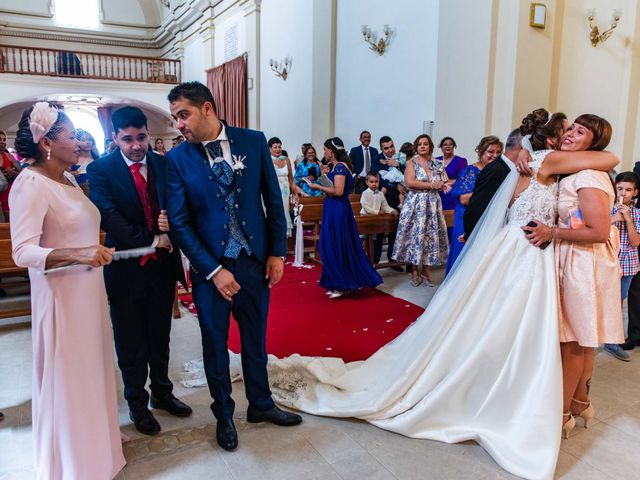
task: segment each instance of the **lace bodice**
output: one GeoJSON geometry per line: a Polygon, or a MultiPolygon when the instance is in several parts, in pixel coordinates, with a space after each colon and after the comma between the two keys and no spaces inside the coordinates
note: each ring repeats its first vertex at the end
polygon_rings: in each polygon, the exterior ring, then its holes
{"type": "Polygon", "coordinates": [[[557,222],[558,192],[558,183],[556,182],[550,185],[545,185],[537,181],[537,173],[546,156],[551,150],[535,151],[532,156],[532,162],[530,163],[533,173],[530,184],[518,197],[508,211],[508,224],[514,224],[518,226],[523,226],[535,219],[536,219],[549,226],[555,226],[557,222]]]}

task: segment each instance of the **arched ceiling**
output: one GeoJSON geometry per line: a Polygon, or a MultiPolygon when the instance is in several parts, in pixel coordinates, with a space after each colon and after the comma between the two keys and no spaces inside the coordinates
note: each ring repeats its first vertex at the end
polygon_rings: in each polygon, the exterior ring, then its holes
{"type": "Polygon", "coordinates": [[[137,106],[143,110],[148,119],[150,132],[154,135],[177,134],[177,130],[173,126],[172,119],[166,112],[153,105],[131,99],[115,97],[97,96],[82,94],[58,94],[54,95],[49,95],[42,98],[26,98],[0,108],[0,124],[10,137],[14,135],[23,112],[37,101],[47,100],[60,103],[64,105],[82,105],[95,107],[100,106],[109,106],[115,109],[129,105],[137,106]]]}

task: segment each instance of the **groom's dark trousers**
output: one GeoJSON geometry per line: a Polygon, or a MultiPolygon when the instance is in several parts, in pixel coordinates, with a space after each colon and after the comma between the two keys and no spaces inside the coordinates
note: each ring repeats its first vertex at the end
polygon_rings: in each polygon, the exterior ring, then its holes
{"type": "Polygon", "coordinates": [[[265,266],[254,255],[249,256],[243,251],[238,259],[223,258],[221,265],[233,274],[241,289],[233,298],[233,302],[226,301],[211,281],[193,283],[194,300],[202,333],[204,367],[211,395],[214,400],[212,410],[216,418],[232,418],[235,404],[231,397],[231,382],[229,368],[228,335],[231,312],[240,330],[242,366],[246,395],[251,405],[263,411],[274,407],[267,376],[267,355],[265,347],[266,326],[270,292],[267,282],[264,277],[265,266]]]}

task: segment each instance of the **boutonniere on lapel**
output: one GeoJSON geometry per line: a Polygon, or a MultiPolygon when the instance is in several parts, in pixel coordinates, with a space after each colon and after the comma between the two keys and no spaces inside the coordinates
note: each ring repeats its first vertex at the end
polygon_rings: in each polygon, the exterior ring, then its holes
{"type": "Polygon", "coordinates": [[[244,161],[246,158],[246,156],[232,155],[232,168],[238,175],[242,175],[242,170],[246,169],[246,164],[245,166],[244,161]]]}

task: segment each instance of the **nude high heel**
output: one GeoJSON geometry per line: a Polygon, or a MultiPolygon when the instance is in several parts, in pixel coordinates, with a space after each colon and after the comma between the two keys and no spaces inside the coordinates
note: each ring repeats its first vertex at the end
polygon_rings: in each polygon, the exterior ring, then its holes
{"type": "Polygon", "coordinates": [[[564,439],[568,439],[570,435],[572,430],[575,428],[576,424],[575,418],[573,416],[570,412],[566,412],[568,413],[563,413],[563,417],[567,416],[569,417],[567,421],[563,423],[562,428],[562,436],[564,439]]]}
{"type": "Polygon", "coordinates": [[[587,406],[580,412],[573,415],[576,416],[581,417],[584,423],[584,428],[588,428],[588,424],[591,419],[595,416],[595,411],[590,401],[588,402],[584,402],[577,400],[573,397],[572,401],[578,404],[587,406]]]}

